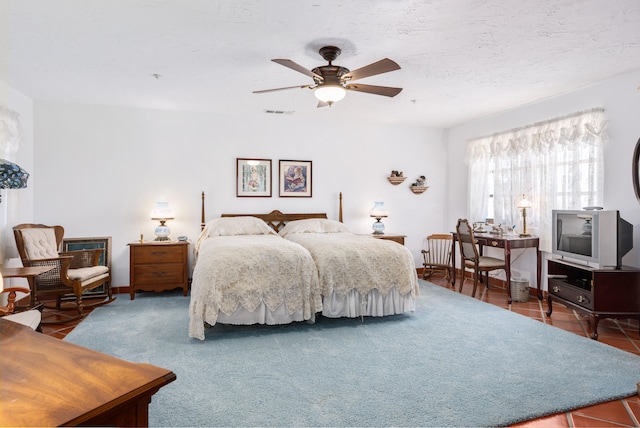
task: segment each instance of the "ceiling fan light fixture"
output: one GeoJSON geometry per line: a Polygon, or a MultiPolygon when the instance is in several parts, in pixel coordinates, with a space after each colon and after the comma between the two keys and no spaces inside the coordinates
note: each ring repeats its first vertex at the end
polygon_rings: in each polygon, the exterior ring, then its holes
{"type": "Polygon", "coordinates": [[[315,97],[319,100],[331,104],[338,101],[342,100],[346,94],[346,90],[342,86],[336,85],[324,85],[314,90],[315,97]]]}

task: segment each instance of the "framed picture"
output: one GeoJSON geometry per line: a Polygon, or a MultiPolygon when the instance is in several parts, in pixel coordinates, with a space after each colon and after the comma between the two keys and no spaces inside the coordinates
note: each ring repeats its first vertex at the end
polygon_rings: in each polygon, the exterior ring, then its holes
{"type": "Polygon", "coordinates": [[[272,197],[272,187],[271,183],[272,179],[271,159],[255,159],[237,158],[237,175],[236,179],[237,183],[237,197],[272,197]]]}
{"type": "Polygon", "coordinates": [[[280,189],[279,194],[280,197],[312,197],[312,161],[279,160],[279,185],[280,189]]]}
{"type": "MultiPolygon", "coordinates": [[[[89,249],[104,249],[100,257],[99,264],[111,268],[111,236],[107,237],[91,237],[69,238],[63,238],[62,245],[62,252],[89,249]]],[[[99,287],[85,292],[85,296],[97,296],[106,295],[106,287],[109,283],[105,283],[99,287]]]]}

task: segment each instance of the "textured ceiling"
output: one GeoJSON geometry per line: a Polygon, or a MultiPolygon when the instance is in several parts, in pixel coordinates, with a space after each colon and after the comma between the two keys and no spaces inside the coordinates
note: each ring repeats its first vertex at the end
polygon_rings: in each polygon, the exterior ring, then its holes
{"type": "Polygon", "coordinates": [[[446,128],[580,88],[627,71],[640,69],[640,0],[170,0],[0,0],[0,79],[34,99],[192,111],[261,114],[266,110],[277,110],[324,121],[332,119],[414,124],[446,128]],[[309,77],[269,61],[273,58],[288,58],[310,69],[326,63],[316,51],[328,43],[342,48],[342,55],[333,63],[353,70],[386,57],[398,62],[402,70],[362,79],[361,83],[405,88],[396,98],[349,92],[346,98],[330,108],[316,108],[317,101],[308,88],[253,95],[254,90],[313,83],[309,77]]]}

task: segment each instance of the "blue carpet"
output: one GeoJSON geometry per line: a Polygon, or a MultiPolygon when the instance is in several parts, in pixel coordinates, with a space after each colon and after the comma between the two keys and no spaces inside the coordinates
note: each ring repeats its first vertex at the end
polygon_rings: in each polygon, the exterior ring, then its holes
{"type": "Polygon", "coordinates": [[[302,323],[280,326],[216,326],[207,330],[205,342],[188,338],[188,299],[176,293],[138,295],[133,302],[121,295],[115,302],[93,311],[66,340],[134,362],[145,362],[173,370],[178,379],[157,392],[150,406],[150,426],[499,426],[635,394],[640,375],[640,357],[592,340],[572,334],[420,280],[421,293],[415,313],[383,318],[366,319],[322,319],[313,325],[302,323]]]}

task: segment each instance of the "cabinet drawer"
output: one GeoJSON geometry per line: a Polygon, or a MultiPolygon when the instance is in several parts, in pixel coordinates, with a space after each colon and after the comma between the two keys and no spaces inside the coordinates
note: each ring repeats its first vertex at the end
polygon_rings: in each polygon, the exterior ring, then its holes
{"type": "Polygon", "coordinates": [[[150,264],[140,265],[136,264],[134,267],[134,273],[135,283],[140,285],[147,284],[157,284],[180,283],[184,282],[184,266],[180,263],[165,263],[161,264],[150,264]]]}
{"type": "Polygon", "coordinates": [[[134,257],[136,265],[141,264],[166,263],[182,263],[184,255],[183,252],[183,247],[177,246],[171,246],[152,245],[148,246],[133,247],[134,257]]]}
{"type": "Polygon", "coordinates": [[[554,295],[564,299],[588,309],[593,309],[593,297],[591,293],[577,287],[574,287],[564,282],[551,280],[549,282],[549,292],[554,295]]]}

